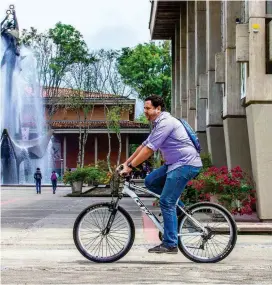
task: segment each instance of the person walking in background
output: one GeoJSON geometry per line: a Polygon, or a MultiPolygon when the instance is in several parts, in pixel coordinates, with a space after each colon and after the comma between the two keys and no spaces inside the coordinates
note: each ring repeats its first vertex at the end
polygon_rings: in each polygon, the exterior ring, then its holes
{"type": "Polygon", "coordinates": [[[40,168],[37,168],[35,174],[34,173],[34,177],[36,184],[36,188],[37,194],[41,194],[41,186],[42,174],[40,168]]]}
{"type": "Polygon", "coordinates": [[[51,179],[53,191],[53,193],[54,195],[57,187],[57,175],[55,171],[53,171],[51,175],[51,179]]]}

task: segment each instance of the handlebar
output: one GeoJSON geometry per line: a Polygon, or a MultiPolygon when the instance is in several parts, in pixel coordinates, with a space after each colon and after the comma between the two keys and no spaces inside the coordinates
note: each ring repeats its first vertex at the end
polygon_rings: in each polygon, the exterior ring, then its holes
{"type": "Polygon", "coordinates": [[[129,174],[124,173],[123,175],[120,175],[120,172],[124,169],[123,165],[119,165],[121,166],[117,167],[116,171],[120,177],[124,178],[128,183],[131,179],[131,175],[129,174]]]}

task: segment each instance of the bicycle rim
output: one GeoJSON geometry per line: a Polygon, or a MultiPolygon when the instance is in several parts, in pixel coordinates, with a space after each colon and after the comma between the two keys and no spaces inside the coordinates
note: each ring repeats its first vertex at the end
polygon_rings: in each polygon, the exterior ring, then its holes
{"type": "Polygon", "coordinates": [[[205,229],[206,234],[192,222],[188,216],[184,216],[180,223],[179,230],[179,247],[186,257],[196,262],[217,262],[225,258],[232,250],[236,242],[237,233],[235,224],[229,213],[224,209],[219,206],[210,205],[201,205],[194,207],[190,210],[191,214],[205,229]]]}
{"type": "Polygon", "coordinates": [[[82,217],[76,231],[77,241],[80,246],[80,250],[84,256],[93,261],[104,262],[115,261],[127,251],[130,243],[132,234],[129,222],[124,214],[118,210],[116,214],[110,230],[108,234],[104,235],[103,230],[105,229],[112,212],[109,206],[101,206],[92,208],[88,211],[82,217]]]}

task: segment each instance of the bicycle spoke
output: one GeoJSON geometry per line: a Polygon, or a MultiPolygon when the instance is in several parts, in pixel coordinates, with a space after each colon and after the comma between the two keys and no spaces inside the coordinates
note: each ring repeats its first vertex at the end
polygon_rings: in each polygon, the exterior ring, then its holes
{"type": "Polygon", "coordinates": [[[232,241],[234,237],[233,236],[236,232],[232,225],[228,214],[226,214],[218,207],[211,205],[208,203],[203,203],[203,206],[196,206],[192,211],[191,216],[200,223],[203,228],[205,228],[205,232],[199,231],[190,218],[190,216],[185,217],[181,222],[179,232],[180,243],[186,255],[188,254],[192,260],[197,260],[203,262],[210,260],[218,260],[224,258],[226,250],[229,251],[229,245],[232,241]]]}
{"type": "Polygon", "coordinates": [[[89,256],[96,259],[115,258],[115,256],[119,255],[126,249],[129,242],[131,238],[130,226],[126,217],[122,212],[118,211],[115,216],[110,229],[109,228],[109,232],[105,231],[109,220],[112,214],[112,211],[110,211],[108,206],[103,207],[96,207],[92,210],[88,211],[81,221],[77,229],[78,240],[81,245],[83,251],[89,256]]]}

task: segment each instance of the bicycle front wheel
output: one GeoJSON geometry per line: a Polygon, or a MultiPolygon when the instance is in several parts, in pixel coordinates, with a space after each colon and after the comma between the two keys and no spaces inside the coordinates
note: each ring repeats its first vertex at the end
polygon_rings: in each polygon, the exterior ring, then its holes
{"type": "Polygon", "coordinates": [[[119,206],[113,220],[109,231],[105,231],[109,220],[112,216],[113,208],[112,204],[108,203],[101,203],[89,206],[80,213],[75,222],[73,232],[74,241],[77,248],[82,255],[88,259],[95,262],[106,263],[113,262],[123,257],[128,253],[132,246],[135,238],[135,226],[129,214],[123,208],[119,206]]]}
{"type": "Polygon", "coordinates": [[[228,256],[235,246],[237,238],[237,229],[236,224],[230,213],[223,207],[219,205],[207,202],[201,202],[203,203],[198,203],[192,206],[188,209],[188,213],[200,224],[197,226],[190,217],[183,215],[179,221],[179,243],[178,245],[181,252],[189,259],[195,262],[204,263],[213,263],[221,261],[228,256]],[[204,228],[204,232],[200,227],[200,225],[204,228]]]}

